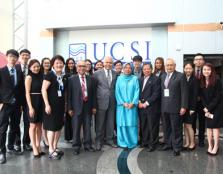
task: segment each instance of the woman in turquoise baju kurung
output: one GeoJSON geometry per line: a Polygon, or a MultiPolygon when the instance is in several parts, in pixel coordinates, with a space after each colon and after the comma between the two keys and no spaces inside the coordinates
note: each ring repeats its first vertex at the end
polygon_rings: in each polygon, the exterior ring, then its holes
{"type": "Polygon", "coordinates": [[[117,128],[117,142],[120,147],[127,148],[133,148],[137,146],[138,140],[138,112],[137,108],[139,99],[139,84],[137,76],[133,75],[132,76],[131,65],[128,63],[123,66],[123,74],[120,75],[117,80],[115,93],[117,104],[116,118],[117,128]]]}

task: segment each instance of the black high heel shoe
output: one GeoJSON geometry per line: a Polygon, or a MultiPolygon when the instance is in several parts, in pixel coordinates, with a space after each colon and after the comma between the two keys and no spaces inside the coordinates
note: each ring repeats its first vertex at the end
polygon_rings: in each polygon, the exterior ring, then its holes
{"type": "Polygon", "coordinates": [[[41,155],[39,154],[35,155],[33,155],[34,159],[37,159],[41,157],[41,155]]]}
{"type": "Polygon", "coordinates": [[[42,140],[45,148],[49,148],[49,145],[46,144],[44,140],[42,140]]]}
{"type": "Polygon", "coordinates": [[[219,147],[216,152],[217,153],[206,152],[211,156],[216,156],[218,154],[219,150],[219,147]]]}

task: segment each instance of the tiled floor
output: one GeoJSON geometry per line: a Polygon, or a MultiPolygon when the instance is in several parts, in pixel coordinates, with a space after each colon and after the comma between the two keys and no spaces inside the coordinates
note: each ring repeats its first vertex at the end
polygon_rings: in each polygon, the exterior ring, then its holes
{"type": "Polygon", "coordinates": [[[119,148],[113,148],[106,146],[103,148],[103,152],[85,152],[82,150],[80,155],[78,156],[73,155],[73,150],[70,145],[62,141],[59,146],[64,150],[65,154],[61,160],[57,161],[53,161],[49,160],[47,155],[39,159],[33,159],[32,154],[27,152],[20,156],[8,155],[6,164],[0,166],[0,174],[77,174],[106,174],[121,173],[126,174],[130,173],[139,174],[178,174],[223,174],[223,154],[221,149],[218,156],[214,157],[211,157],[206,154],[206,148],[198,148],[192,152],[182,152],[180,157],[173,157],[172,151],[167,151],[163,152],[159,151],[152,152],[148,152],[144,149],[138,148],[133,149],[130,151],[125,151],[119,148]]]}

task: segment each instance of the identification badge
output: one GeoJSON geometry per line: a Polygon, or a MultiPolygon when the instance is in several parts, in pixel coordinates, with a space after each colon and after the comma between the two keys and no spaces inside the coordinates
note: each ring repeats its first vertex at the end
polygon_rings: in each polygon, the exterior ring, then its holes
{"type": "Polygon", "coordinates": [[[62,97],[62,93],[61,90],[58,90],[58,97],[62,97]]]}
{"type": "Polygon", "coordinates": [[[164,89],[164,97],[169,97],[169,89],[164,89]]]}

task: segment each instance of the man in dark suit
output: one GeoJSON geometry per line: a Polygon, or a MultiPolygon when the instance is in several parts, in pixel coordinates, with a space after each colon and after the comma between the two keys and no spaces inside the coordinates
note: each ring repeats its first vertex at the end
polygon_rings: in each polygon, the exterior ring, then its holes
{"type": "Polygon", "coordinates": [[[113,147],[118,147],[114,144],[113,140],[114,132],[114,120],[116,107],[115,94],[115,86],[117,75],[112,69],[112,64],[113,62],[112,57],[105,57],[104,62],[104,69],[96,71],[93,76],[95,80],[96,84],[96,91],[97,105],[96,126],[96,150],[100,151],[102,147],[104,138],[106,142],[106,144],[107,144],[113,147]]]}
{"type": "MultiPolygon", "coordinates": [[[[196,134],[196,126],[197,120],[198,118],[199,128],[199,133],[198,137],[199,141],[199,145],[200,147],[204,147],[205,146],[204,142],[205,136],[205,120],[202,102],[201,103],[200,96],[198,95],[196,107],[196,111],[194,115],[193,126],[194,131],[196,134]]],[[[195,55],[193,63],[194,63],[195,67],[195,74],[194,74],[196,78],[199,82],[200,84],[200,81],[202,73],[202,68],[205,62],[204,57],[201,53],[199,53],[195,55]]]]}
{"type": "MultiPolygon", "coordinates": [[[[29,127],[29,121],[27,113],[27,104],[25,94],[25,83],[24,80],[20,90],[21,91],[19,101],[21,111],[17,118],[19,118],[18,119],[17,123],[20,124],[21,118],[22,115],[23,117],[23,121],[24,125],[22,142],[23,144],[23,150],[26,151],[32,151],[32,147],[30,146],[29,127]]],[[[29,50],[25,49],[24,49],[20,51],[19,64],[16,64],[15,66],[17,70],[22,71],[24,79],[25,81],[25,78],[28,73],[28,62],[30,58],[31,53],[29,50]]],[[[20,152],[21,150],[21,133],[19,128],[16,132],[15,149],[16,151],[20,152]]],[[[8,144],[8,149],[10,149],[13,145],[14,144],[8,144]]],[[[11,132],[9,129],[9,137],[11,136],[11,132]]]]}
{"type": "Polygon", "coordinates": [[[160,85],[160,79],[154,75],[152,73],[152,65],[150,64],[144,64],[142,68],[143,70],[144,78],[143,76],[140,80],[140,93],[139,100],[140,98],[139,106],[140,112],[139,116],[140,120],[140,127],[142,135],[142,142],[141,146],[148,147],[148,151],[151,152],[155,150],[156,142],[158,134],[156,131],[157,131],[156,126],[159,121],[157,118],[159,99],[161,94],[160,85]]]}
{"type": "Polygon", "coordinates": [[[162,150],[167,150],[171,148],[173,148],[174,152],[174,156],[179,156],[182,148],[183,143],[182,126],[182,116],[185,114],[188,103],[188,90],[186,80],[182,73],[178,72],[175,70],[176,66],[176,64],[174,60],[170,58],[166,60],[165,68],[166,70],[166,74],[161,75],[161,88],[162,94],[161,98],[162,112],[164,120],[163,126],[164,128],[164,141],[165,145],[162,148],[162,150]]]}
{"type": "Polygon", "coordinates": [[[93,79],[92,77],[85,75],[86,69],[86,62],[84,61],[79,61],[77,64],[77,70],[78,74],[73,76],[69,78],[68,87],[68,112],[71,117],[72,117],[73,135],[73,140],[74,154],[77,155],[80,153],[81,144],[80,133],[81,126],[83,125],[83,133],[84,143],[83,141],[84,149],[85,151],[89,151],[93,152],[95,150],[92,148],[91,135],[91,119],[92,113],[95,114],[96,112],[96,101],[94,84],[93,79]]]}
{"type": "MultiPolygon", "coordinates": [[[[2,164],[6,162],[6,136],[8,125],[10,126],[11,135],[8,140],[8,144],[14,144],[15,138],[15,132],[19,129],[19,125],[16,118],[18,116],[17,113],[19,113],[19,107],[18,100],[21,91],[19,91],[21,84],[22,86],[23,78],[22,71],[16,70],[15,65],[19,56],[18,52],[15,49],[8,50],[6,54],[7,58],[7,65],[4,67],[0,69],[0,164],[2,164]]],[[[14,151],[14,147],[12,147],[11,151],[14,151]]]]}

